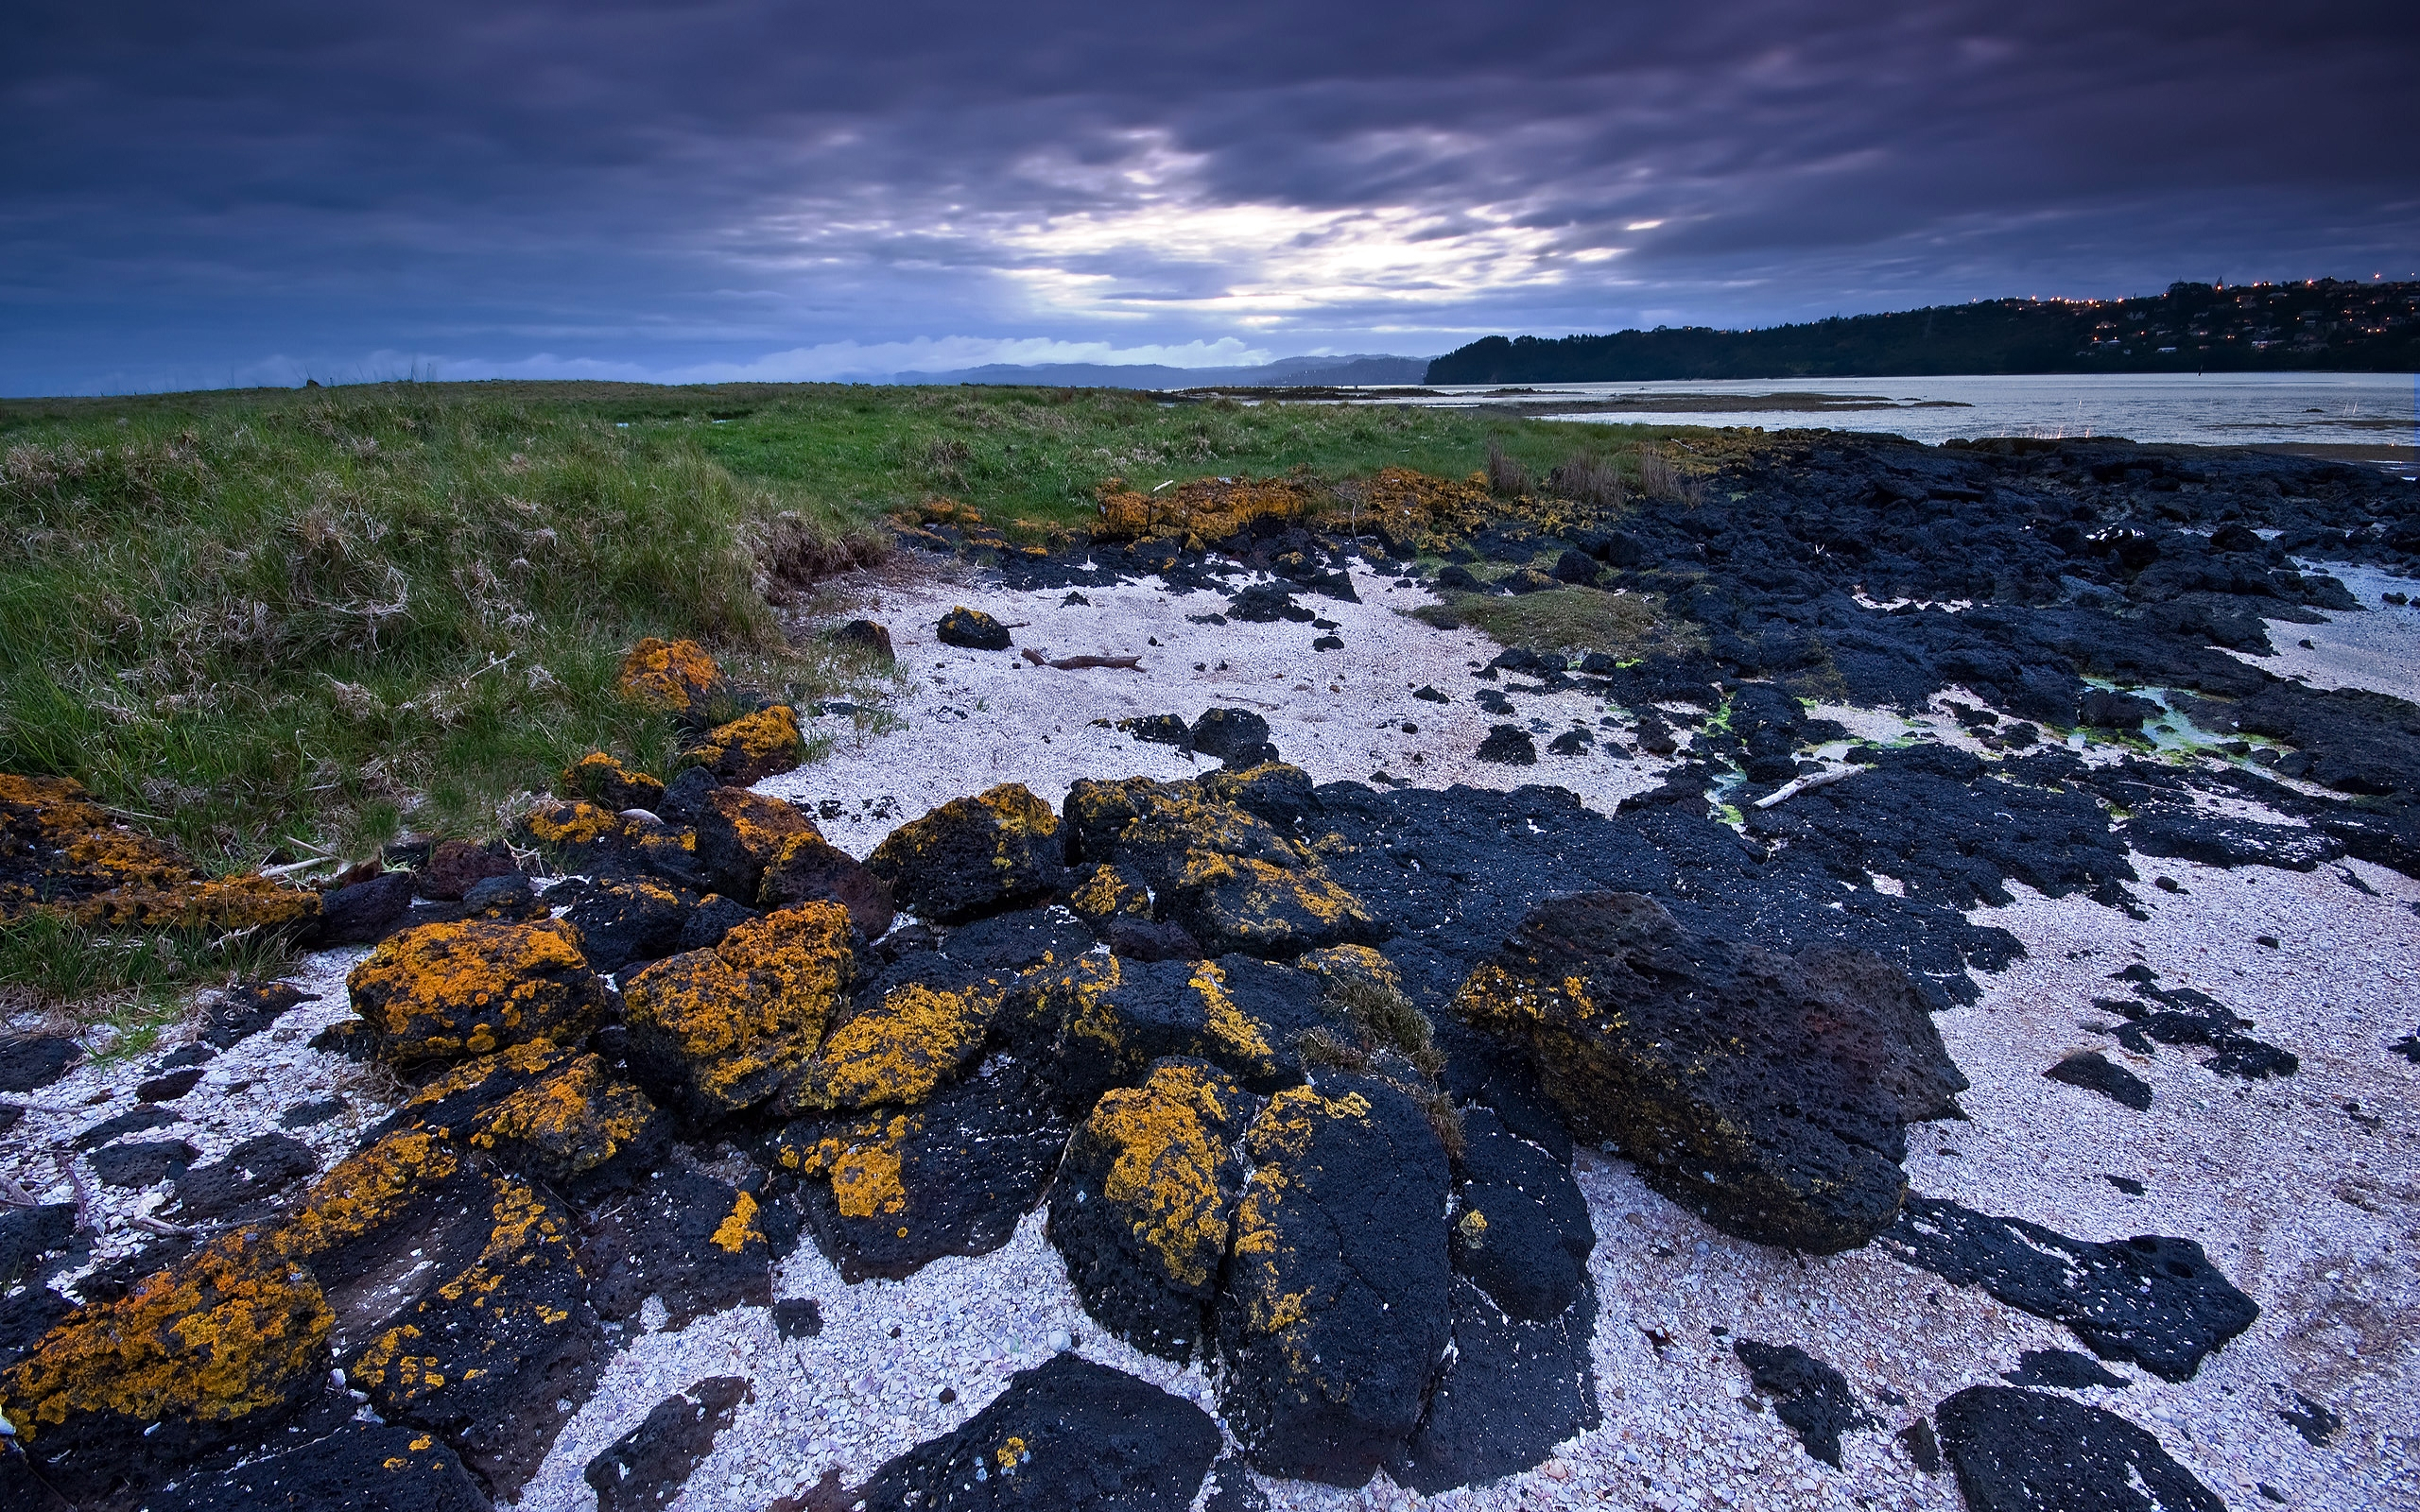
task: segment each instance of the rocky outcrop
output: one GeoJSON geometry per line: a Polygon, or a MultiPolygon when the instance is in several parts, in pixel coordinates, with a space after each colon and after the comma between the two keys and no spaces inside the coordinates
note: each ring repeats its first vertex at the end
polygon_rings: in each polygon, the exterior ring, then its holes
{"type": "Polygon", "coordinates": [[[1006,782],[977,796],[952,800],[891,833],[868,858],[867,868],[891,887],[898,904],[933,922],[951,923],[1002,911],[1055,892],[1061,882],[1065,852],[1058,814],[1020,784],[1006,782]]]}
{"type": "Polygon", "coordinates": [[[260,876],[206,877],[176,850],[118,822],[76,782],[61,778],[31,778],[0,773],[0,919],[39,910],[90,928],[136,927],[307,932],[319,914],[320,895],[260,876]]]}
{"type": "Polygon", "coordinates": [[[1974,1386],[1957,1393],[1938,1407],[1939,1437],[1967,1504],[1975,1512],[2032,1512],[2041,1508],[2090,1508],[2097,1512],[2224,1512],[2225,1503],[2168,1453],[2155,1436],[2115,1414],[2048,1394],[2000,1386],[1974,1386]]]}
{"type": "Polygon", "coordinates": [[[619,671],[618,682],[624,696],[653,712],[693,716],[703,714],[728,687],[721,672],[712,657],[696,642],[685,640],[668,642],[652,637],[640,640],[627,655],[619,671]]]}
{"type": "Polygon", "coordinates": [[[579,758],[560,773],[555,790],[565,799],[583,799],[614,814],[632,808],[653,812],[664,799],[665,783],[648,773],[632,771],[608,753],[595,750],[579,758]]]}
{"type": "Polygon", "coordinates": [[[1423,1417],[1426,1392],[1451,1333],[1451,1272],[1441,1221],[1450,1179],[1444,1149],[1418,1106],[1395,1088],[1375,1080],[1339,1076],[1321,1087],[1280,1091],[1249,1127],[1247,1149],[1255,1166],[1238,1205],[1230,1271],[1217,1307],[1218,1345],[1229,1375],[1223,1400],[1231,1425],[1255,1469],[1354,1487],[1400,1452],[1423,1417]]]}
{"type": "Polygon", "coordinates": [[[1106,1092],[1072,1139],[1053,1190],[1047,1235],[1066,1260],[1069,1276],[1092,1316],[1140,1349],[1182,1362],[1201,1349],[1245,1174],[1236,1148],[1258,1104],[1227,1074],[1204,1061],[1174,1058],[1155,1062],[1141,1086],[1106,1092]]]}
{"type": "Polygon", "coordinates": [[[721,783],[745,787],[769,777],[795,769],[803,759],[804,746],[794,711],[786,705],[775,705],[712,728],[683,753],[683,760],[712,774],[721,783]]]}
{"type": "Polygon", "coordinates": [[[400,1066],[489,1054],[508,1046],[538,1040],[575,1045],[600,1024],[610,996],[580,953],[578,930],[561,920],[527,924],[476,921],[425,924],[394,936],[372,953],[348,977],[348,988],[378,1057],[400,1066]]]}
{"type": "Polygon", "coordinates": [[[1946,1057],[1918,991],[1900,970],[1861,953],[1812,950],[1794,957],[1689,935],[1654,901],[1635,894],[1599,894],[1551,901],[1533,909],[1494,959],[1466,979],[1453,1005],[1465,1022],[1522,1039],[1533,1052],[1544,1085],[1576,1132],[1592,1141],[1614,1141],[1651,1185],[1728,1232],[1760,1242],[1825,1254],[1863,1245],[1896,1220],[1905,1193],[1905,1124],[1951,1114],[1965,1081],[1946,1057]]]}
{"type": "Polygon", "coordinates": [[[810,902],[740,924],[712,948],[673,956],[631,976],[625,989],[629,1062],[635,1076],[692,1119],[709,1120],[759,1105],[775,1095],[813,1055],[854,974],[847,912],[835,902],[810,902]]]}

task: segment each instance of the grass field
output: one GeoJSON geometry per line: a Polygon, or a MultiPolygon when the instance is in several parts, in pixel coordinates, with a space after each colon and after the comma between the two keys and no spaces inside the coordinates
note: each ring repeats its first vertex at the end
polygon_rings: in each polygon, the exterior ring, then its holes
{"type": "Polygon", "coordinates": [[[1103,483],[1295,472],[1335,482],[1393,464],[1457,477],[1484,466],[1491,446],[1541,477],[1585,447],[1603,456],[1663,432],[1650,427],[1575,427],[1455,411],[1316,404],[1170,404],[1132,391],[786,386],[671,388],[603,384],[394,385],[0,403],[0,769],[78,778],[107,803],[218,868],[314,853],[361,854],[400,829],[478,835],[497,830],[503,806],[585,749],[602,747],[661,772],[672,755],[670,731],[616,698],[612,677],[621,649],[647,633],[701,638],[746,676],[803,697],[833,686],[850,670],[785,638],[776,600],[819,576],[880,555],[882,513],[944,494],[1000,519],[1080,524],[1103,483]]]}

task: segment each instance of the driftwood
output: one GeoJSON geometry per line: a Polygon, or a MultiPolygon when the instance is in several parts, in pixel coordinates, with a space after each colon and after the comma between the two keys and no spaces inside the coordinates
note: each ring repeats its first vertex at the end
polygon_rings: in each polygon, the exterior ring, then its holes
{"type": "Polygon", "coordinates": [[[1856,775],[1864,768],[1848,766],[1797,778],[1771,794],[1754,801],[1753,806],[1760,810],[1772,808],[1800,793],[1843,781],[1856,775]]]}
{"type": "Polygon", "coordinates": [[[1142,671],[1139,656],[1112,657],[1093,656],[1077,656],[1053,660],[1047,656],[1046,650],[1026,646],[1022,654],[1031,663],[1059,670],[1076,670],[1089,668],[1111,668],[1142,671]]]}

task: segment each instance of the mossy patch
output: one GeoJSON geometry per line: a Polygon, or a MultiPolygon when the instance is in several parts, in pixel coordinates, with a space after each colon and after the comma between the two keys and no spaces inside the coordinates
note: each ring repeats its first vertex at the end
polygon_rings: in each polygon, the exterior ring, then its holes
{"type": "Polygon", "coordinates": [[[1677,653],[1703,649],[1703,634],[1685,622],[1669,616],[1657,595],[1608,592],[1586,587],[1567,587],[1522,594],[1446,593],[1442,603],[1410,611],[1415,617],[1442,628],[1471,626],[1505,646],[1575,653],[1602,652],[1623,662],[1661,653],[1677,653]]]}

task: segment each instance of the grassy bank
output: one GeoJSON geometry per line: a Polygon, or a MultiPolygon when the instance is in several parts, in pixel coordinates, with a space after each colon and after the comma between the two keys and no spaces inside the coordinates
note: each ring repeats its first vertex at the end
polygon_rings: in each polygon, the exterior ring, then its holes
{"type": "Polygon", "coordinates": [[[1395,465],[1458,477],[1485,465],[1490,448],[1539,476],[1582,449],[1604,455],[1662,432],[1644,427],[1572,427],[1453,411],[1304,404],[1167,404],[1130,391],[764,386],[668,388],[600,384],[406,385],[0,404],[0,769],[75,777],[138,823],[219,867],[326,851],[357,854],[404,825],[440,833],[488,833],[510,794],[544,784],[566,759],[599,746],[662,770],[671,733],[613,695],[619,652],[642,634],[696,636],[769,685],[811,695],[832,669],[784,642],[773,596],[876,551],[884,511],[948,494],[999,518],[1070,524],[1089,519],[1101,483],[1301,472],[1335,481],[1395,465]]]}

